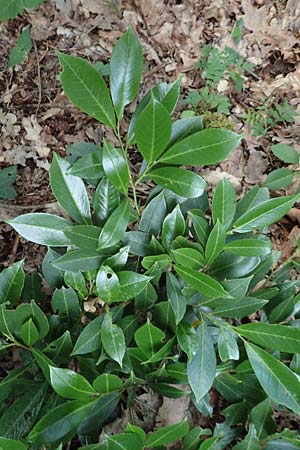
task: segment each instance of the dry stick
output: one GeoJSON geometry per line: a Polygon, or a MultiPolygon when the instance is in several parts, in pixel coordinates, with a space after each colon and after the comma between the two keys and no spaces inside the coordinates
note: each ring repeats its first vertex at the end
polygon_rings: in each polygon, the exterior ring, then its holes
{"type": "Polygon", "coordinates": [[[35,40],[33,40],[33,44],[36,57],[37,65],[38,86],[38,103],[37,108],[35,113],[37,116],[38,111],[39,111],[42,99],[42,91],[41,78],[41,74],[39,58],[36,44],[35,40]]]}

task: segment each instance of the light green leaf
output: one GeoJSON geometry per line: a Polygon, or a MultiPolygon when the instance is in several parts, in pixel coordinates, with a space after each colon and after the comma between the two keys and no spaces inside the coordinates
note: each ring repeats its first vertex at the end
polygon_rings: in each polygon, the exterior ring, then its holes
{"type": "Polygon", "coordinates": [[[98,150],[89,153],[79,158],[71,167],[67,173],[79,177],[86,179],[97,179],[101,178],[104,174],[102,163],[102,154],[100,149],[96,149],[98,150]]]}
{"type": "Polygon", "coordinates": [[[212,338],[209,329],[203,321],[197,328],[198,340],[198,346],[197,351],[192,353],[192,358],[188,360],[187,367],[188,381],[198,403],[210,389],[214,381],[216,370],[216,358],[212,338]]]}
{"type": "Polygon", "coordinates": [[[113,374],[109,374],[105,373],[98,376],[93,382],[93,388],[98,392],[102,394],[104,394],[115,391],[115,390],[119,390],[122,388],[123,384],[121,379],[117,376],[113,374]]]}
{"type": "Polygon", "coordinates": [[[81,110],[111,128],[115,128],[115,116],[112,103],[108,89],[102,76],[92,65],[82,58],[64,54],[58,51],[56,52],[63,70],[61,74],[61,81],[64,91],[71,101],[81,110]]]}
{"type": "Polygon", "coordinates": [[[116,113],[119,120],[122,119],[124,107],[128,104],[133,101],[137,94],[142,76],[143,60],[141,45],[131,27],[129,27],[128,31],[119,39],[113,49],[110,62],[110,85],[111,93],[116,113]]]}
{"type": "Polygon", "coordinates": [[[272,245],[270,241],[265,239],[264,240],[252,239],[242,239],[238,240],[234,240],[229,242],[225,244],[224,249],[230,253],[235,254],[241,256],[265,256],[270,253],[272,249],[272,245]]]}
{"type": "Polygon", "coordinates": [[[227,130],[210,128],[197,132],[181,140],[168,149],[160,159],[160,162],[165,164],[188,165],[199,166],[217,163],[227,158],[229,154],[233,151],[240,141],[242,137],[235,133],[227,130]]]}
{"type": "Polygon", "coordinates": [[[80,355],[90,353],[94,351],[99,349],[100,345],[100,338],[101,326],[103,319],[103,315],[97,317],[85,326],[79,335],[71,355],[80,355]]]}
{"type": "Polygon", "coordinates": [[[217,258],[222,251],[224,247],[226,238],[226,232],[224,227],[221,222],[217,219],[216,223],[209,235],[206,245],[205,250],[205,264],[208,266],[217,258]]]}
{"type": "Polygon", "coordinates": [[[287,163],[294,164],[299,164],[299,155],[297,151],[290,146],[286,144],[276,144],[271,147],[272,153],[278,158],[283,161],[287,163]]]}
{"type": "Polygon", "coordinates": [[[149,102],[145,108],[141,113],[136,126],[135,135],[138,148],[144,158],[148,164],[158,160],[161,154],[165,148],[169,140],[171,133],[171,120],[170,115],[166,108],[152,96],[149,102]]]}
{"type": "Polygon", "coordinates": [[[173,167],[162,167],[150,171],[147,175],[155,181],[159,185],[174,192],[176,194],[186,198],[194,198],[198,197],[202,195],[206,186],[206,182],[198,175],[194,172],[179,168],[173,167]]]}
{"type": "Polygon", "coordinates": [[[0,437],[0,449],[3,450],[27,450],[27,447],[20,441],[9,439],[2,437],[0,437]]]}
{"type": "Polygon", "coordinates": [[[168,444],[172,442],[175,442],[184,437],[189,431],[189,425],[186,419],[179,423],[170,425],[163,427],[156,431],[152,432],[150,436],[147,437],[146,441],[145,446],[150,448],[153,447],[157,447],[168,444]]]}
{"type": "Polygon", "coordinates": [[[245,346],[250,363],[264,391],[277,403],[284,405],[290,409],[296,414],[300,414],[300,385],[299,380],[295,374],[284,364],[263,350],[253,344],[245,343],[245,346]]]}
{"type": "Polygon", "coordinates": [[[23,28],[21,33],[17,41],[17,42],[16,46],[11,49],[9,57],[8,65],[9,69],[17,64],[22,64],[25,60],[32,47],[32,42],[30,34],[30,28],[31,27],[27,26],[23,28]]]}
{"type": "Polygon", "coordinates": [[[185,225],[185,220],[181,212],[179,204],[165,217],[163,224],[162,231],[162,242],[165,248],[169,248],[172,242],[176,237],[184,234],[186,226],[185,225]]]}
{"type": "Polygon", "coordinates": [[[124,355],[126,350],[125,339],[124,334],[121,328],[117,325],[112,323],[112,319],[110,315],[106,314],[103,321],[101,328],[101,339],[104,349],[108,355],[122,367],[122,363],[124,355]]]}
{"type": "Polygon", "coordinates": [[[127,160],[124,154],[121,150],[114,147],[108,141],[104,140],[103,147],[103,166],[105,173],[107,177],[110,181],[119,191],[125,195],[127,195],[128,191],[129,177],[129,170],[127,160]]]}
{"type": "Polygon", "coordinates": [[[127,449],[141,450],[145,447],[143,447],[143,442],[141,438],[138,434],[132,433],[123,433],[113,436],[107,436],[107,450],[129,450],[127,449]]]}
{"type": "Polygon", "coordinates": [[[292,170],[285,168],[279,168],[269,173],[264,181],[264,185],[270,189],[272,190],[281,189],[288,186],[292,183],[294,175],[294,173],[292,170]]]}
{"type": "Polygon", "coordinates": [[[129,221],[131,205],[129,200],[125,199],[113,212],[108,219],[104,225],[99,237],[98,244],[98,249],[110,247],[119,242],[123,236],[126,230],[129,221]]]}
{"type": "Polygon", "coordinates": [[[189,267],[193,269],[198,270],[203,267],[204,267],[205,264],[203,255],[197,250],[193,248],[178,248],[176,249],[171,251],[171,253],[177,264],[181,266],[189,267]]]}
{"type": "Polygon", "coordinates": [[[50,182],[52,190],[56,198],[64,210],[79,224],[91,224],[91,219],[89,202],[85,186],[82,180],[78,177],[72,175],[68,175],[67,173],[70,167],[69,163],[64,159],[60,157],[55,153],[53,153],[53,159],[50,168],[50,182]]]}
{"type": "Polygon", "coordinates": [[[261,229],[272,224],[277,221],[283,216],[287,214],[297,200],[299,196],[298,194],[293,196],[273,198],[273,199],[265,201],[245,212],[234,224],[234,228],[236,232],[243,233],[257,229],[261,229]]]}
{"type": "Polygon", "coordinates": [[[5,0],[0,0],[0,20],[2,21],[6,20],[13,19],[19,14],[23,11],[24,6],[23,5],[23,0],[13,0],[9,1],[5,0]]]}
{"type": "Polygon", "coordinates": [[[260,323],[249,323],[235,328],[238,333],[254,342],[254,343],[269,349],[290,353],[300,353],[300,330],[299,328],[276,324],[260,323]]]}
{"type": "Polygon", "coordinates": [[[214,225],[219,220],[226,230],[229,228],[234,218],[236,209],[236,194],[234,189],[230,181],[225,178],[221,179],[217,186],[213,197],[212,208],[212,214],[214,225]]]}
{"type": "Polygon", "coordinates": [[[221,284],[208,275],[205,274],[192,269],[181,266],[175,266],[175,269],[179,276],[188,284],[199,292],[208,297],[216,298],[219,297],[225,298],[228,297],[232,297],[224,289],[221,284]]]}
{"type": "Polygon", "coordinates": [[[68,399],[74,399],[74,400],[93,396],[95,393],[95,391],[87,380],[80,374],[68,369],[57,368],[55,367],[50,367],[50,374],[51,384],[55,392],[62,397],[68,399]]]}
{"type": "Polygon", "coordinates": [[[0,304],[8,302],[15,304],[19,299],[24,286],[25,276],[23,269],[24,260],[15,263],[10,266],[2,271],[0,275],[0,304]]]}

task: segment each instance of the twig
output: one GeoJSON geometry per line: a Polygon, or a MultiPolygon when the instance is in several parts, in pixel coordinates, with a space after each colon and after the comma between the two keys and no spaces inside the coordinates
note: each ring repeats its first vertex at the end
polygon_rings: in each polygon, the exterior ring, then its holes
{"type": "Polygon", "coordinates": [[[39,58],[36,44],[35,40],[33,40],[33,44],[36,57],[37,65],[38,86],[38,102],[35,114],[37,115],[38,111],[39,111],[42,99],[42,91],[41,78],[41,74],[39,58]]]}

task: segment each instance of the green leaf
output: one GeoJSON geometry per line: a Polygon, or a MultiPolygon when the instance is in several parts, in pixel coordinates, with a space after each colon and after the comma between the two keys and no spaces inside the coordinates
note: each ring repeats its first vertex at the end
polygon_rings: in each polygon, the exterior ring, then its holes
{"type": "Polygon", "coordinates": [[[64,363],[68,363],[70,358],[70,354],[73,348],[73,344],[69,330],[66,330],[60,337],[50,342],[42,351],[54,360],[54,361],[64,363]]]}
{"type": "Polygon", "coordinates": [[[219,332],[218,341],[218,350],[221,361],[225,362],[229,360],[238,360],[239,358],[239,349],[236,340],[236,334],[232,332],[224,327],[221,327],[219,332]]]}
{"type": "Polygon", "coordinates": [[[109,180],[119,191],[125,195],[127,195],[128,191],[129,177],[129,170],[127,160],[124,154],[121,150],[116,148],[111,144],[105,140],[103,142],[103,167],[106,175],[109,180]]]}
{"type": "Polygon", "coordinates": [[[167,213],[167,207],[165,198],[163,190],[149,202],[146,206],[142,213],[139,228],[142,231],[149,234],[158,235],[161,230],[163,222],[167,213]]]}
{"type": "Polygon", "coordinates": [[[213,436],[215,437],[210,437],[203,442],[199,448],[199,450],[213,450],[217,447],[216,446],[217,441],[221,438],[218,436],[213,436]]]}
{"type": "Polygon", "coordinates": [[[93,388],[98,392],[102,394],[104,394],[115,391],[115,390],[119,390],[121,389],[123,385],[122,381],[118,376],[111,374],[106,374],[106,373],[98,376],[93,382],[93,388]]]}
{"type": "Polygon", "coordinates": [[[126,265],[128,258],[129,254],[130,246],[126,246],[121,248],[120,249],[117,253],[112,256],[111,256],[104,260],[103,264],[107,265],[114,269],[115,270],[119,269],[126,265]]]}
{"type": "Polygon", "coordinates": [[[157,447],[171,443],[177,441],[185,436],[189,431],[189,426],[186,419],[179,423],[170,425],[163,427],[156,431],[152,432],[150,436],[148,436],[146,440],[145,447],[157,447]]]}
{"type": "Polygon", "coordinates": [[[76,225],[72,227],[65,228],[64,233],[70,242],[77,247],[86,250],[96,251],[98,243],[99,235],[102,228],[91,225],[76,225]]]}
{"type": "Polygon", "coordinates": [[[79,335],[71,355],[80,355],[90,353],[100,348],[100,338],[101,326],[103,319],[103,315],[97,317],[85,326],[79,335]]]}
{"type": "Polygon", "coordinates": [[[92,270],[98,269],[100,265],[104,258],[104,256],[100,256],[98,253],[93,250],[75,250],[69,251],[65,254],[53,262],[52,265],[58,269],[63,271],[78,272],[78,271],[85,272],[92,270]]]}
{"type": "Polygon", "coordinates": [[[97,179],[101,178],[104,174],[102,163],[102,154],[100,149],[89,153],[79,158],[71,167],[67,173],[81,178],[88,179],[97,179]]]}
{"type": "Polygon", "coordinates": [[[78,296],[77,295],[73,288],[65,288],[64,286],[60,289],[56,289],[53,294],[51,302],[51,306],[54,312],[59,312],[60,315],[65,316],[69,323],[74,323],[78,318],[81,312],[78,296]]]}
{"type": "Polygon", "coordinates": [[[176,121],[172,124],[172,130],[170,139],[168,144],[168,148],[172,146],[177,142],[182,140],[187,137],[203,129],[203,119],[199,116],[194,116],[196,117],[184,118],[180,119],[176,121]]]}
{"type": "Polygon", "coordinates": [[[27,448],[21,441],[11,440],[13,439],[8,439],[1,437],[0,438],[0,449],[3,450],[27,450],[27,448]]]}
{"type": "Polygon", "coordinates": [[[251,323],[243,325],[236,328],[236,331],[243,336],[253,341],[254,343],[273,350],[290,353],[300,353],[300,329],[293,327],[278,324],[256,323],[251,323]]]}
{"type": "Polygon", "coordinates": [[[168,356],[172,350],[173,350],[176,339],[176,338],[174,335],[172,339],[171,339],[164,345],[152,356],[141,364],[152,364],[157,362],[161,362],[164,358],[168,356]]]}
{"type": "Polygon", "coordinates": [[[171,253],[174,258],[176,263],[181,266],[185,266],[187,268],[189,267],[193,269],[198,270],[203,267],[204,267],[205,264],[203,255],[197,250],[193,248],[178,248],[176,249],[171,251],[171,253]]]}
{"type": "Polygon", "coordinates": [[[122,330],[119,326],[112,323],[112,319],[110,315],[106,314],[103,321],[101,328],[101,339],[104,349],[108,355],[122,367],[122,363],[125,353],[126,349],[125,340],[124,334],[122,330]]]}
{"type": "Polygon", "coordinates": [[[205,250],[205,264],[209,266],[219,255],[222,251],[224,247],[226,238],[226,232],[224,227],[217,218],[216,223],[209,235],[206,245],[205,250]]]}
{"type": "Polygon", "coordinates": [[[8,407],[6,407],[5,412],[1,415],[0,422],[1,438],[3,437],[15,439],[20,439],[25,436],[30,431],[40,412],[43,403],[46,397],[48,387],[46,383],[41,382],[37,385],[35,385],[35,389],[27,392],[20,398],[16,400],[8,407]]]}
{"type": "Polygon", "coordinates": [[[210,232],[210,227],[208,222],[203,216],[203,212],[200,210],[193,210],[188,212],[189,217],[192,219],[192,230],[193,234],[198,242],[204,247],[205,247],[208,236],[210,232]]]}
{"type": "Polygon", "coordinates": [[[261,448],[257,435],[255,427],[253,424],[250,424],[248,433],[243,441],[232,448],[235,450],[260,450],[261,448]]]}
{"type": "Polygon", "coordinates": [[[165,248],[169,248],[172,242],[176,237],[184,234],[186,226],[185,225],[185,220],[181,212],[179,204],[172,210],[172,212],[167,215],[164,220],[162,230],[162,242],[165,248]]]}
{"type": "Polygon", "coordinates": [[[30,347],[39,340],[39,332],[32,319],[31,317],[29,320],[24,323],[21,327],[20,332],[21,337],[24,343],[30,347]]]}
{"type": "Polygon", "coordinates": [[[281,160],[287,163],[294,164],[299,164],[299,155],[297,151],[290,146],[286,144],[276,144],[271,147],[271,150],[274,155],[281,160]]]}
{"type": "Polygon", "coordinates": [[[8,302],[15,304],[19,299],[24,286],[25,276],[23,269],[23,265],[24,261],[23,260],[13,264],[7,268],[3,270],[0,275],[0,304],[8,302]]]}
{"type": "Polygon", "coordinates": [[[54,246],[58,247],[61,246],[67,246],[71,243],[64,234],[64,230],[72,224],[65,219],[48,213],[28,213],[7,221],[21,236],[28,240],[41,245],[54,246]]]}
{"type": "Polygon", "coordinates": [[[220,317],[224,317],[233,318],[233,317],[240,318],[250,315],[262,308],[268,303],[268,300],[259,299],[252,297],[244,297],[243,299],[236,301],[231,300],[233,299],[224,299],[220,302],[220,306],[214,308],[214,314],[220,317]]]}
{"type": "Polygon", "coordinates": [[[16,178],[16,172],[17,174],[16,166],[11,166],[5,168],[0,171],[0,198],[5,199],[11,199],[15,198],[17,194],[15,190],[11,185],[11,184],[15,182],[16,178]]]}
{"type": "Polygon", "coordinates": [[[196,330],[189,322],[182,321],[179,325],[177,331],[177,335],[178,343],[180,347],[186,354],[189,360],[190,360],[195,356],[198,349],[198,335],[196,330]]]}
{"type": "Polygon", "coordinates": [[[247,239],[243,239],[239,240],[229,241],[223,248],[230,253],[235,254],[241,256],[265,256],[270,253],[272,249],[272,245],[269,240],[247,239]]]}
{"type": "Polygon", "coordinates": [[[176,194],[186,198],[194,198],[198,197],[202,195],[206,186],[206,182],[197,174],[187,170],[179,168],[173,167],[162,167],[150,171],[147,175],[152,179],[159,185],[174,192],[176,194]]]}
{"type": "Polygon", "coordinates": [[[55,153],[53,153],[53,159],[50,168],[50,182],[53,193],[64,210],[79,224],[90,224],[91,220],[89,202],[85,186],[82,180],[78,177],[67,174],[70,167],[69,163],[55,153]]]}
{"type": "Polygon", "coordinates": [[[198,403],[210,389],[214,381],[216,370],[216,358],[212,339],[209,328],[203,321],[197,328],[198,340],[198,349],[192,354],[192,358],[188,360],[187,367],[188,381],[198,403]]]}
{"type": "Polygon", "coordinates": [[[126,230],[129,220],[131,207],[129,199],[125,199],[113,212],[108,219],[104,225],[99,237],[98,244],[98,249],[110,247],[119,242],[123,236],[126,230]]]}
{"type": "Polygon", "coordinates": [[[120,203],[120,196],[118,190],[109,181],[105,176],[100,182],[97,187],[94,195],[93,202],[93,210],[94,208],[93,217],[94,221],[99,225],[103,225],[103,224],[107,219],[112,212],[120,203]]]}
{"type": "Polygon", "coordinates": [[[284,405],[290,409],[296,414],[300,414],[300,389],[299,380],[295,374],[286,366],[281,362],[263,350],[253,344],[245,343],[245,346],[249,360],[259,382],[266,393],[270,397],[277,403],[284,405]]]}
{"type": "Polygon", "coordinates": [[[236,212],[236,218],[240,217],[242,215],[249,210],[263,202],[269,200],[269,190],[266,188],[260,188],[257,186],[255,186],[245,194],[245,196],[240,199],[237,205],[236,212]]]}
{"type": "Polygon", "coordinates": [[[84,298],[88,296],[88,291],[86,285],[86,281],[82,273],[80,272],[70,272],[66,271],[64,274],[64,281],[67,286],[73,288],[79,294],[80,298],[84,298]]]}
{"type": "Polygon", "coordinates": [[[210,128],[197,132],[181,140],[168,149],[160,159],[160,162],[165,164],[186,165],[199,166],[217,163],[227,158],[229,154],[233,151],[240,141],[242,137],[235,133],[227,130],[210,128]]]}
{"type": "Polygon", "coordinates": [[[143,447],[143,442],[141,438],[138,434],[132,433],[123,433],[113,436],[107,436],[107,450],[129,450],[127,449],[141,450],[145,447],[143,447]]]}
{"type": "Polygon", "coordinates": [[[198,272],[192,269],[179,266],[175,266],[175,269],[179,276],[187,283],[199,292],[205,296],[215,298],[220,297],[224,298],[231,297],[229,293],[225,291],[221,284],[208,275],[204,274],[205,273],[198,272]]]}
{"type": "Polygon", "coordinates": [[[146,438],[146,434],[144,430],[141,428],[137,426],[130,423],[128,423],[125,429],[126,432],[129,433],[134,433],[139,435],[142,441],[143,442],[144,442],[146,438]]]}
{"type": "Polygon", "coordinates": [[[129,27],[128,31],[119,39],[113,49],[110,62],[110,86],[112,98],[116,113],[119,120],[122,118],[124,109],[125,106],[134,100],[138,92],[142,75],[143,63],[143,59],[141,46],[136,36],[131,27],[129,27]]]}
{"type": "Polygon", "coordinates": [[[272,401],[269,397],[263,401],[255,406],[250,413],[250,422],[253,423],[256,429],[258,438],[260,439],[264,439],[276,432],[276,424],[272,418],[273,412],[272,405],[272,401]]]}
{"type": "Polygon", "coordinates": [[[135,133],[137,145],[140,152],[148,164],[158,160],[161,154],[165,148],[169,140],[171,133],[171,121],[170,114],[164,106],[152,96],[148,104],[141,113],[137,123],[135,133]]]}
{"type": "Polygon", "coordinates": [[[142,263],[141,261],[142,266],[146,269],[151,269],[154,264],[156,264],[159,269],[162,270],[171,265],[171,259],[168,254],[161,254],[159,255],[147,256],[143,258],[142,263]]]}
{"type": "Polygon", "coordinates": [[[88,416],[92,410],[94,401],[90,399],[82,399],[78,400],[74,400],[63,404],[48,412],[34,427],[28,436],[28,440],[36,445],[45,446],[43,445],[59,442],[65,438],[65,436],[69,436],[75,434],[77,428],[88,416]]]}
{"type": "Polygon", "coordinates": [[[270,189],[272,190],[281,189],[288,186],[292,183],[294,175],[294,173],[292,170],[285,168],[280,168],[275,170],[268,174],[268,175],[264,181],[264,185],[270,189]]]}
{"type": "Polygon", "coordinates": [[[213,223],[216,224],[218,219],[224,227],[226,231],[229,228],[234,218],[236,209],[236,194],[234,189],[232,185],[228,179],[223,178],[217,185],[213,198],[212,207],[212,211],[213,223]]]}
{"type": "Polygon", "coordinates": [[[153,356],[162,346],[163,341],[165,337],[165,333],[158,328],[151,324],[150,320],[148,318],[146,324],[141,327],[136,331],[134,336],[136,344],[141,351],[149,358],[153,356]]]}
{"type": "Polygon", "coordinates": [[[167,272],[166,280],[167,294],[168,299],[171,303],[175,318],[177,326],[181,320],[182,320],[185,314],[186,308],[186,298],[182,295],[181,290],[180,284],[175,276],[171,272],[167,272]]]}
{"type": "Polygon", "coordinates": [[[27,26],[23,28],[17,41],[16,46],[11,49],[9,57],[8,65],[9,69],[17,64],[22,64],[25,60],[32,47],[32,42],[30,34],[30,28],[31,27],[27,26]]]}
{"type": "Polygon", "coordinates": [[[268,226],[277,221],[283,216],[287,214],[297,200],[299,196],[298,194],[293,196],[273,198],[273,199],[265,201],[245,212],[234,224],[234,228],[236,232],[243,233],[257,229],[261,229],[268,226]]]}
{"type": "Polygon", "coordinates": [[[68,369],[63,369],[54,367],[50,367],[50,372],[51,384],[55,392],[60,396],[67,399],[74,399],[74,400],[93,396],[95,393],[95,391],[87,380],[80,374],[68,369]]]}
{"type": "Polygon", "coordinates": [[[60,52],[56,51],[58,58],[63,70],[60,76],[62,85],[65,93],[69,98],[79,109],[98,120],[100,122],[112,128],[115,128],[115,116],[112,103],[108,89],[102,76],[93,66],[82,58],[64,54],[60,52]]]}
{"type": "Polygon", "coordinates": [[[12,0],[8,2],[7,0],[0,0],[0,20],[2,21],[6,20],[13,19],[19,14],[23,11],[24,6],[23,5],[23,0],[12,0]]]}

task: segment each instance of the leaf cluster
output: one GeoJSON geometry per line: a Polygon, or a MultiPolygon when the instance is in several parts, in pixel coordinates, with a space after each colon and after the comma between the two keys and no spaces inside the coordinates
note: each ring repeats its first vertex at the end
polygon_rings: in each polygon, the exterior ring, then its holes
{"type": "Polygon", "coordinates": [[[1,447],[5,449],[60,449],[76,436],[84,449],[104,450],[156,448],[165,449],[168,444],[180,440],[185,450],[226,449],[231,442],[241,440],[234,449],[257,448],[273,449],[277,442],[297,449],[299,434],[287,430],[277,434],[272,416],[274,407],[300,413],[299,362],[300,345],[298,280],[291,279],[290,268],[299,269],[293,261],[276,271],[279,254],[272,250],[267,227],[287,213],[297,200],[298,196],[270,198],[267,187],[255,187],[239,200],[231,183],[225,179],[220,181],[209,203],[205,182],[192,167],[218,163],[227,157],[239,143],[241,137],[229,130],[204,128],[202,118],[197,116],[171,122],[171,114],[179,97],[179,81],[156,85],[140,100],[131,118],[126,137],[122,139],[120,126],[126,106],[137,97],[143,65],[141,46],[131,28],[119,40],[113,50],[109,68],[109,89],[100,72],[83,59],[57,52],[62,67],[61,82],[66,94],[80,109],[105,125],[116,135],[114,143],[104,137],[101,146],[85,143],[74,144],[68,150],[67,160],[54,154],[50,170],[50,186],[66,217],[43,213],[25,214],[7,222],[24,238],[48,248],[42,267],[42,275],[52,292],[48,302],[42,297],[40,273],[25,276],[22,260],[1,271],[0,277],[0,313],[1,353],[5,358],[17,349],[22,365],[10,370],[0,384],[1,409],[0,413],[1,447]],[[213,387],[230,405],[222,411],[226,421],[217,425],[212,433],[199,427],[190,430],[187,421],[161,428],[148,435],[134,424],[128,424],[123,433],[99,439],[103,425],[113,420],[121,409],[133,408],[141,390],[151,390],[163,397],[174,399],[187,395],[201,414],[211,416],[210,394],[213,387]],[[143,160],[138,173],[129,164],[128,147],[140,153],[143,160]],[[144,203],[139,195],[139,186],[150,178],[156,185],[144,203]]]}

